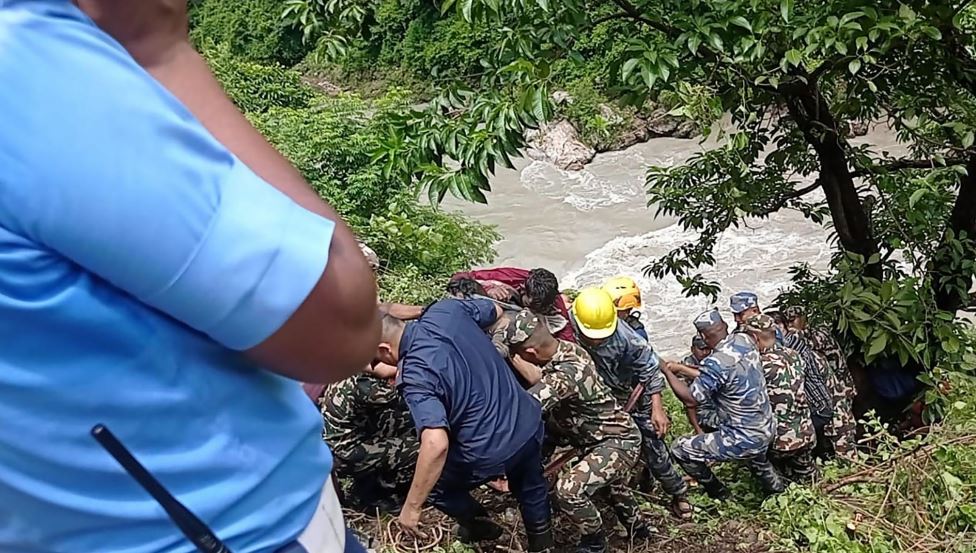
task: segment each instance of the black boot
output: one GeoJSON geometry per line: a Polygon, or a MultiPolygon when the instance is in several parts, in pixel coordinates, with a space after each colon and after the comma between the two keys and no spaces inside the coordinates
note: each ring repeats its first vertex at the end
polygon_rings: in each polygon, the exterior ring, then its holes
{"type": "Polygon", "coordinates": [[[699,481],[699,483],[709,497],[721,501],[727,500],[731,495],[729,490],[722,482],[715,478],[705,482],[699,481]]]}
{"type": "Polygon", "coordinates": [[[551,550],[554,546],[554,542],[551,529],[547,529],[539,532],[527,532],[528,552],[531,553],[543,553],[551,550]]]}
{"type": "Polygon", "coordinates": [[[497,539],[503,534],[503,529],[488,518],[476,518],[463,521],[457,521],[459,526],[456,534],[459,541],[466,544],[497,539]]]}
{"type": "Polygon", "coordinates": [[[577,549],[577,553],[606,553],[607,549],[607,540],[605,535],[602,530],[598,530],[597,532],[581,536],[581,538],[577,549]]]}

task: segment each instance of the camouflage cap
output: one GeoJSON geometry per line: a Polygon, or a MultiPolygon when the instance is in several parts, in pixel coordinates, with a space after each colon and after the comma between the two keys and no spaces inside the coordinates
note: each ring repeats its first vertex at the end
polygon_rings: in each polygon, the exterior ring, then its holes
{"type": "Polygon", "coordinates": [[[698,349],[707,349],[708,346],[704,339],[699,335],[697,335],[692,338],[691,347],[698,349]]]}
{"type": "Polygon", "coordinates": [[[702,331],[724,322],[717,308],[708,311],[702,312],[699,316],[694,319],[693,324],[698,331],[702,331]]]}
{"type": "Polygon", "coordinates": [[[806,315],[805,309],[801,306],[789,306],[783,310],[783,314],[787,320],[792,320],[806,315]]]}
{"type": "Polygon", "coordinates": [[[374,250],[373,250],[363,242],[359,241],[358,244],[370,268],[374,271],[378,270],[380,266],[380,261],[378,256],[374,250]]]}
{"type": "Polygon", "coordinates": [[[762,332],[774,330],[775,326],[774,320],[770,316],[763,314],[750,317],[745,323],[745,328],[748,330],[758,332],[762,332]]]}
{"type": "Polygon", "coordinates": [[[734,314],[738,314],[750,309],[758,306],[758,297],[754,292],[742,291],[735,294],[730,297],[730,309],[734,314]]]}
{"type": "Polygon", "coordinates": [[[520,344],[528,340],[536,330],[542,322],[537,316],[527,309],[522,309],[514,317],[509,324],[507,332],[507,339],[510,344],[515,345],[520,344]]]}

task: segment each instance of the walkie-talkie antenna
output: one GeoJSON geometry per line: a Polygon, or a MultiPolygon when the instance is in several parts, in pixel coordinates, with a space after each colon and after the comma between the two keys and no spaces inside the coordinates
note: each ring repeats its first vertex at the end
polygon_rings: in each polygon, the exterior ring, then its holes
{"type": "Polygon", "coordinates": [[[104,424],[96,424],[91,431],[92,435],[139,485],[151,495],[156,502],[162,506],[170,518],[182,532],[197,548],[202,553],[231,553],[224,543],[220,541],[210,528],[164,488],[112,433],[104,424]]]}

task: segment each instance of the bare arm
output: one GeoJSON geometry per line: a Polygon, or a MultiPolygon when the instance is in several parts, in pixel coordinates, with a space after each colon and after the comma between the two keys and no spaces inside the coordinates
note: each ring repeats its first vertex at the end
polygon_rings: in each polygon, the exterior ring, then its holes
{"type": "Polygon", "coordinates": [[[419,319],[423,313],[424,308],[421,306],[417,306],[395,303],[383,303],[380,308],[384,310],[391,316],[404,321],[419,319]]]}
{"type": "Polygon", "coordinates": [[[511,357],[511,364],[516,371],[528,384],[531,387],[539,383],[542,379],[542,369],[536,365],[524,359],[517,354],[511,357]]]}
{"type": "Polygon", "coordinates": [[[692,395],[687,385],[682,381],[665,365],[662,369],[664,375],[676,396],[687,408],[697,408],[698,403],[697,402],[692,395]]]}
{"type": "Polygon", "coordinates": [[[78,4],[106,31],[122,43],[138,62],[183,103],[211,133],[254,172],[303,207],[337,223],[329,250],[329,262],[318,282],[301,305],[273,336],[246,352],[257,362],[283,375],[307,382],[333,382],[360,371],[373,357],[379,337],[379,318],[377,313],[375,280],[351,232],[332,208],[309,187],[297,170],[260,135],[226,96],[204,60],[192,47],[188,40],[186,0],[78,0],[78,4]]]}
{"type": "Polygon", "coordinates": [[[419,513],[431,491],[439,479],[445,465],[449,446],[449,438],[446,430],[442,428],[425,428],[421,434],[421,443],[414,477],[404,505],[404,510],[413,513],[419,513]]]}

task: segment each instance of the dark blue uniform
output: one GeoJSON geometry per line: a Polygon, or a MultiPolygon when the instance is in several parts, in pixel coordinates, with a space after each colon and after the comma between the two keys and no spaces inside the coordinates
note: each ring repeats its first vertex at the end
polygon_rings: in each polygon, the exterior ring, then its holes
{"type": "Polygon", "coordinates": [[[449,515],[462,521],[484,516],[484,510],[470,495],[469,490],[500,476],[507,475],[512,493],[518,498],[528,532],[541,531],[548,527],[550,514],[541,456],[542,426],[541,405],[518,384],[512,371],[498,353],[484,330],[496,320],[495,303],[480,299],[464,300],[448,299],[431,305],[419,320],[407,326],[401,340],[398,383],[419,432],[426,428],[445,428],[450,435],[450,445],[443,473],[431,496],[433,504],[449,515]]]}

